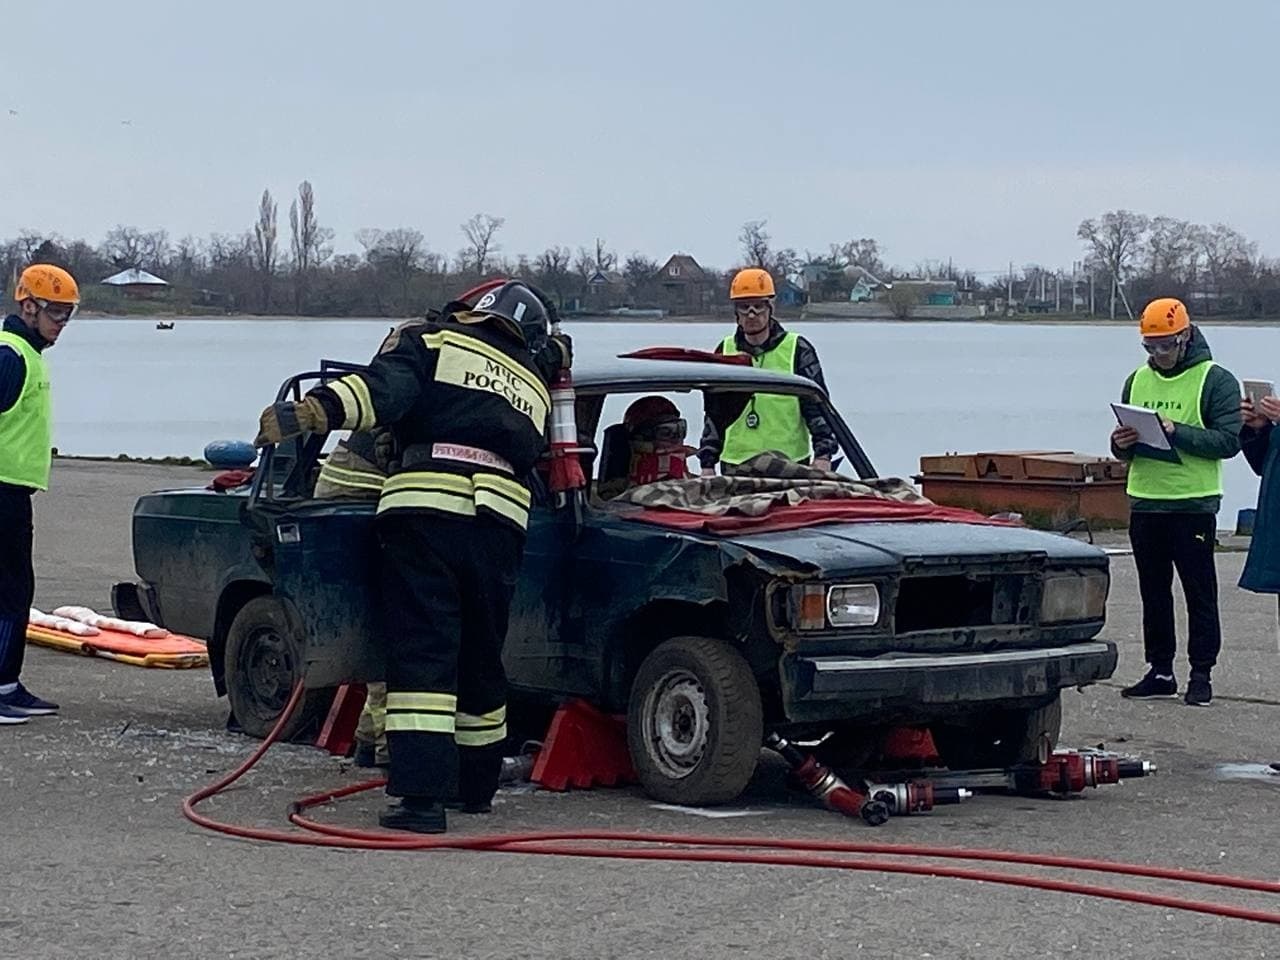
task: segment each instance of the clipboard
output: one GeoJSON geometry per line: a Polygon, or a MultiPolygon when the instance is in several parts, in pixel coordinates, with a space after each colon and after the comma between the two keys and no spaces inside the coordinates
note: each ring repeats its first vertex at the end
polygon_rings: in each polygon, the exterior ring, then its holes
{"type": "Polygon", "coordinates": [[[1245,397],[1250,400],[1257,410],[1260,401],[1263,397],[1274,396],[1274,382],[1269,380],[1251,379],[1244,379],[1242,383],[1245,397]]]}
{"type": "Polygon", "coordinates": [[[1162,425],[1158,414],[1146,408],[1130,404],[1112,403],[1111,406],[1119,424],[1138,430],[1139,440],[1131,449],[1134,455],[1176,464],[1182,463],[1180,455],[1172,446],[1162,425]]]}

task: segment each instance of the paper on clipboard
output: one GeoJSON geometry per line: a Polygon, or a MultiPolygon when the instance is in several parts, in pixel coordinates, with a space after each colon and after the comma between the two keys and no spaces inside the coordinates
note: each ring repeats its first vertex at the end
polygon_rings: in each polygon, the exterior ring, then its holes
{"type": "Polygon", "coordinates": [[[1274,395],[1274,382],[1269,380],[1251,379],[1243,379],[1242,386],[1246,397],[1252,402],[1253,406],[1257,409],[1262,398],[1274,395]]]}
{"type": "Polygon", "coordinates": [[[1138,443],[1156,450],[1173,450],[1161,423],[1160,416],[1150,409],[1134,405],[1114,402],[1110,404],[1121,426],[1132,427],[1138,431],[1138,443]]]}

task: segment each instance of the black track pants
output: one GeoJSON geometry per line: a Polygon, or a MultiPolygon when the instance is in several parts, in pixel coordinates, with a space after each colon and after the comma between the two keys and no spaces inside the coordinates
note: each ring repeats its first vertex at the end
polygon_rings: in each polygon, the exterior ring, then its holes
{"type": "Polygon", "coordinates": [[[19,678],[24,660],[26,627],[34,594],[32,497],[29,491],[0,485],[0,686],[16,682],[19,678]]]}
{"type": "Polygon", "coordinates": [[[1143,608],[1143,634],[1146,659],[1160,673],[1171,673],[1176,651],[1174,605],[1172,578],[1176,569],[1186,598],[1189,625],[1188,656],[1192,669],[1209,670],[1215,665],[1221,646],[1221,636],[1215,556],[1216,517],[1207,513],[1132,512],[1130,519],[1130,539],[1133,547],[1143,608]]]}

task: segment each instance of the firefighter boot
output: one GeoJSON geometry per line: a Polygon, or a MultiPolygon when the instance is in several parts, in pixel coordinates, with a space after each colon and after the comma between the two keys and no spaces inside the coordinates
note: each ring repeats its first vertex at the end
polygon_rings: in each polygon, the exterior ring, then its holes
{"type": "Polygon", "coordinates": [[[492,800],[497,790],[503,761],[503,744],[499,742],[488,746],[460,749],[459,788],[457,800],[446,804],[449,808],[470,814],[486,814],[492,811],[492,800]]]}
{"type": "Polygon", "coordinates": [[[398,806],[392,807],[380,814],[379,819],[380,824],[387,829],[408,831],[418,833],[433,834],[446,832],[446,812],[443,804],[430,798],[418,797],[404,797],[398,806]]]}

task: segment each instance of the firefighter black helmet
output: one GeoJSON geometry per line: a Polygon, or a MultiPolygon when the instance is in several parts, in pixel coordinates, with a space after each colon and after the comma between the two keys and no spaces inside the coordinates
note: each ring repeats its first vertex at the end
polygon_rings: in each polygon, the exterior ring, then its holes
{"type": "Polygon", "coordinates": [[[549,321],[548,312],[542,300],[525,283],[515,280],[510,280],[497,289],[486,292],[476,303],[472,309],[474,313],[487,315],[503,321],[524,339],[525,343],[531,348],[538,346],[548,333],[549,321]]]}

